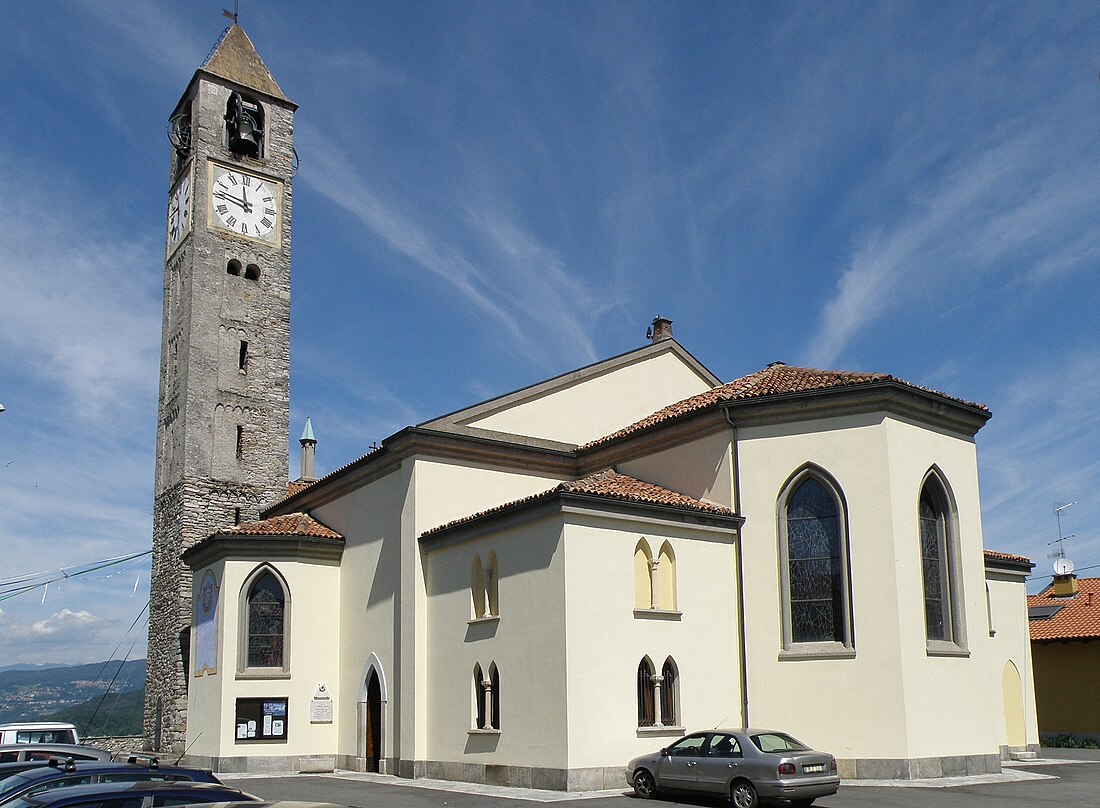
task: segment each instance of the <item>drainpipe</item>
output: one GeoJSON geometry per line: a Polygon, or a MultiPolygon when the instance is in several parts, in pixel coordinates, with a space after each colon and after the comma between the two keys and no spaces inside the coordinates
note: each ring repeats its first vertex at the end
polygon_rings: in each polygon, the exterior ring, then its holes
{"type": "MultiPolygon", "coordinates": [[[[742,698],[741,711],[742,727],[749,727],[749,699],[747,687],[747,664],[744,580],[742,539],[744,523],[738,530],[736,549],[736,572],[738,595],[739,671],[742,698]]],[[[733,511],[741,516],[740,477],[737,427],[732,419],[728,409],[722,408],[731,430],[731,457],[733,468],[733,511]]]]}

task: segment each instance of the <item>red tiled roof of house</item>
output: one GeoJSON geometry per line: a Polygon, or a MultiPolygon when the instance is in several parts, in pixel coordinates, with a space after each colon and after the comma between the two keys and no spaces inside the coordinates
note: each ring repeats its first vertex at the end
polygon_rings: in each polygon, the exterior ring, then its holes
{"type": "Polygon", "coordinates": [[[1050,619],[1029,619],[1030,640],[1050,640],[1100,638],[1100,578],[1084,578],[1078,580],[1078,593],[1070,597],[1054,597],[1053,586],[1048,586],[1041,594],[1028,596],[1028,607],[1062,606],[1050,619]]]}
{"type": "Polygon", "coordinates": [[[424,537],[459,525],[468,523],[486,516],[561,493],[573,493],[586,494],[616,500],[648,504],[662,505],[723,515],[734,515],[733,511],[725,507],[701,501],[655,484],[645,482],[617,472],[609,468],[574,481],[566,481],[544,492],[497,506],[445,524],[425,532],[424,537]]]}
{"type": "Polygon", "coordinates": [[[287,491],[286,498],[288,498],[311,486],[314,482],[294,481],[290,481],[287,485],[287,491]]]}
{"type": "Polygon", "coordinates": [[[1028,564],[1032,563],[1030,557],[1005,553],[986,549],[984,553],[985,558],[989,560],[994,560],[1014,562],[1028,564]]]}
{"type": "Polygon", "coordinates": [[[782,363],[773,363],[764,369],[670,405],[616,432],[588,443],[580,448],[582,450],[632,434],[673,419],[726,402],[845,387],[851,387],[879,382],[892,382],[911,389],[939,396],[948,400],[988,412],[985,405],[968,401],[910,383],[888,374],[814,369],[786,365],[782,363]]]}
{"type": "Polygon", "coordinates": [[[304,537],[340,540],[344,538],[340,534],[324,525],[308,514],[301,512],[295,512],[258,521],[246,522],[220,530],[217,535],[299,536],[304,537]]]}

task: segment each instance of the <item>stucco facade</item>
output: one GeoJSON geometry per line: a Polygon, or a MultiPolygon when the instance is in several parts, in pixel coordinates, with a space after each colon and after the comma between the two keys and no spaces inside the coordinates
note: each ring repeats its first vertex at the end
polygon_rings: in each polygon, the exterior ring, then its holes
{"type": "Polygon", "coordinates": [[[570,790],[618,786],[624,761],[696,727],[748,723],[780,727],[837,756],[844,777],[919,777],[997,771],[1003,756],[1038,744],[1023,603],[1027,559],[997,560],[983,549],[974,435],[988,416],[983,408],[894,380],[776,366],[724,386],[708,381],[687,352],[671,339],[391,436],[381,447],[268,509],[263,521],[220,531],[185,555],[198,583],[209,570],[222,586],[221,650],[228,669],[194,678],[189,711],[190,754],[223,771],[313,766],[324,760],[353,769],[570,790]],[[833,493],[841,548],[830,569],[844,596],[833,598],[835,636],[807,642],[791,599],[797,567],[787,530],[787,498],[807,480],[833,493]],[[543,420],[557,394],[580,401],[589,376],[603,397],[619,372],[669,394],[657,412],[640,415],[634,403],[604,409],[616,413],[612,433],[579,446],[543,420]],[[247,638],[248,582],[265,563],[278,573],[288,590],[286,671],[246,674],[231,665],[247,638]],[[931,636],[918,503],[931,485],[943,501],[943,625],[931,636]],[[238,699],[290,694],[286,741],[238,740],[238,699]],[[319,687],[332,699],[332,723],[310,724],[309,708],[319,687]],[[488,409],[514,433],[470,426],[488,409]],[[290,517],[310,520],[297,534],[279,527],[290,517]],[[706,388],[681,400],[684,378],[706,388]],[[256,550],[282,546],[280,559],[256,550]],[[782,391],[751,392],[763,382],[782,391]]]}

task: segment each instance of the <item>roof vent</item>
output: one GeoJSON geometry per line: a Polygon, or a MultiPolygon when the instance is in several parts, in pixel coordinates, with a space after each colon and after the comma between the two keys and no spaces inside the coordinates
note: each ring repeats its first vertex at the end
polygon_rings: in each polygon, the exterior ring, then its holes
{"type": "Polygon", "coordinates": [[[787,363],[783,361],[774,361],[767,364],[768,368],[780,366],[786,366],[787,363]]]}
{"type": "Polygon", "coordinates": [[[646,337],[654,343],[669,339],[673,337],[671,320],[658,315],[653,319],[650,327],[647,331],[646,337]]]}

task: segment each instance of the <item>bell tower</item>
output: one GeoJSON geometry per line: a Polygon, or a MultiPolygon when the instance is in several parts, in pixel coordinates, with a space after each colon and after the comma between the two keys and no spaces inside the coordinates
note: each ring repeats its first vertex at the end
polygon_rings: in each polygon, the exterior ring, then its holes
{"type": "Polygon", "coordinates": [[[153,551],[144,733],[148,748],[183,753],[186,734],[187,683],[190,676],[191,575],[179,559],[182,552],[220,527],[258,518],[260,507],[287,495],[288,459],[291,204],[294,169],[293,121],[296,105],[286,98],[243,30],[235,23],[228,28],[204,64],[195,73],[169,120],[171,151],[167,216],[163,320],[153,522],[153,551]]]}

